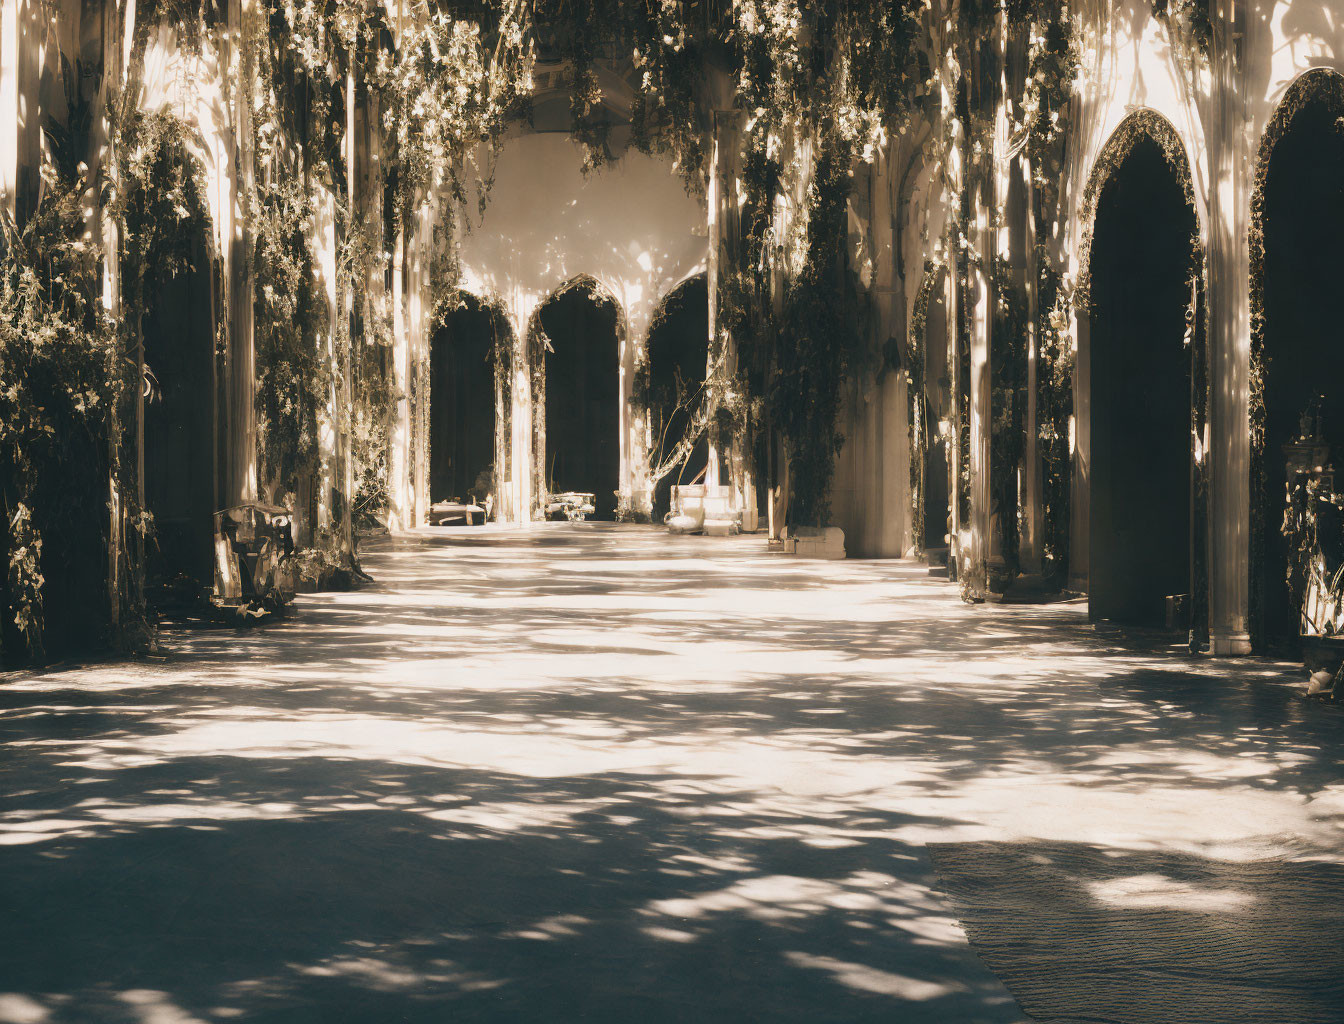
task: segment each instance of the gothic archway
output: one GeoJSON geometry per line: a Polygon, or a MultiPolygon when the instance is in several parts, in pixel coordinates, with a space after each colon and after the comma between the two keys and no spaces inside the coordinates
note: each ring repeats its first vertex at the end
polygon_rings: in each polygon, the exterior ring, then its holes
{"type": "Polygon", "coordinates": [[[543,506],[547,494],[568,491],[593,492],[596,519],[611,520],[615,515],[621,468],[621,413],[620,354],[626,328],[620,306],[608,290],[591,277],[581,275],[560,288],[539,305],[529,327],[531,361],[536,495],[543,506]]]}
{"type": "Polygon", "coordinates": [[[156,544],[149,557],[150,575],[161,578],[184,576],[205,587],[213,581],[213,513],[217,510],[215,468],[215,365],[210,264],[204,224],[191,226],[191,264],[157,289],[143,320],[145,360],[149,382],[145,409],[144,468],[145,505],[154,514],[156,544]]]}
{"type": "Polygon", "coordinates": [[[1280,531],[1284,499],[1283,445],[1297,435],[1299,419],[1308,404],[1323,393],[1322,415],[1326,440],[1344,441],[1344,373],[1344,349],[1336,336],[1344,307],[1338,283],[1344,276],[1340,239],[1344,234],[1344,133],[1337,120],[1344,115],[1344,74],[1320,67],[1304,73],[1288,89],[1266,127],[1260,146],[1251,202],[1250,249],[1251,355],[1250,431],[1251,451],[1251,497],[1249,626],[1253,646],[1260,651],[1271,641],[1296,639],[1297,625],[1285,582],[1288,549],[1280,531]]]}
{"type": "MultiPolygon", "coordinates": [[[[699,274],[682,283],[664,298],[649,330],[646,350],[647,366],[647,402],[650,433],[650,465],[656,467],[670,459],[691,425],[692,414],[704,385],[708,362],[708,293],[706,275],[699,274]]],[[[689,483],[703,473],[708,461],[708,438],[702,437],[673,471],[654,483],[653,520],[660,524],[670,505],[671,486],[678,483],[689,483]]]]}
{"type": "Polygon", "coordinates": [[[245,413],[221,407],[224,364],[217,350],[217,328],[225,294],[210,216],[203,167],[191,129],[165,115],[146,120],[148,158],[142,178],[127,192],[121,266],[122,308],[129,316],[132,335],[138,341],[142,372],[142,405],[138,419],[140,486],[144,509],[153,517],[153,530],[143,552],[149,603],[160,612],[195,603],[214,583],[214,514],[223,503],[223,459],[251,461],[255,453],[237,451],[238,435],[224,436],[225,425],[245,418],[245,413]]]}
{"type": "Polygon", "coordinates": [[[429,480],[431,501],[454,499],[484,503],[492,494],[498,501],[497,466],[497,407],[500,403],[501,375],[512,337],[507,319],[500,308],[465,292],[445,302],[430,344],[429,480]]]}
{"type": "Polygon", "coordinates": [[[1166,596],[1185,595],[1191,647],[1202,646],[1207,637],[1205,427],[1207,416],[1207,366],[1204,317],[1205,266],[1188,160],[1174,127],[1154,111],[1140,111],[1124,120],[1101,151],[1085,192],[1085,231],[1075,303],[1086,320],[1075,387],[1084,394],[1074,406],[1087,411],[1086,520],[1079,525],[1087,540],[1089,610],[1092,618],[1151,624],[1163,622],[1166,596]]]}

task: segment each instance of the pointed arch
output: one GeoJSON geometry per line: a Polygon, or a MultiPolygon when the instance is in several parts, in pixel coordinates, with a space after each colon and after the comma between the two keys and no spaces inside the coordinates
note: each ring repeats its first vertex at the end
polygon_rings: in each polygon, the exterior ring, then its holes
{"type": "Polygon", "coordinates": [[[1091,477],[1080,478],[1075,471],[1083,459],[1093,471],[1091,386],[1093,358],[1091,339],[1095,311],[1093,289],[1093,245],[1099,210],[1106,188],[1142,143],[1155,145],[1181,192],[1190,216],[1188,300],[1185,310],[1183,343],[1188,373],[1189,534],[1188,538],[1189,640],[1192,651],[1203,648],[1208,638],[1208,472],[1206,454],[1208,443],[1209,366],[1207,340],[1207,311],[1208,267],[1191,164],[1179,133],[1166,117],[1146,107],[1128,114],[1111,134],[1094,163],[1084,191],[1078,279],[1071,298],[1078,318],[1078,357],[1074,371],[1074,397],[1079,440],[1072,465],[1074,540],[1086,544],[1090,594],[1093,556],[1088,539],[1094,510],[1090,497],[1091,477]]]}
{"type": "Polygon", "coordinates": [[[1075,307],[1084,311],[1089,304],[1091,250],[1098,206],[1104,188],[1139,143],[1146,139],[1156,143],[1183,190],[1188,204],[1196,213],[1196,232],[1191,244],[1199,249],[1202,262],[1202,241],[1199,231],[1198,210],[1191,167],[1185,147],[1176,128],[1165,116],[1150,108],[1142,108],[1127,115],[1117,126],[1099,152],[1084,190],[1081,215],[1082,229],[1078,260],[1079,272],[1073,295],[1075,307]]]}
{"type": "Polygon", "coordinates": [[[511,417],[508,383],[514,340],[513,330],[505,306],[496,296],[457,289],[439,301],[431,317],[432,330],[429,342],[429,484],[431,501],[471,495],[479,504],[492,497],[491,515],[498,519],[500,512],[500,481],[507,478],[506,457],[511,417]],[[455,319],[463,329],[460,337],[454,337],[449,325],[455,319]],[[482,429],[482,420],[489,418],[488,428],[482,429]]]}
{"type": "Polygon", "coordinates": [[[1273,574],[1269,566],[1266,538],[1278,512],[1268,507],[1269,474],[1266,448],[1268,411],[1266,401],[1267,356],[1266,352],[1265,269],[1266,190],[1273,156],[1298,115],[1312,102],[1323,102],[1333,115],[1344,117],[1344,75],[1334,68],[1318,67],[1305,70],[1288,86],[1265,126],[1258,149],[1251,192],[1249,234],[1250,376],[1249,411],[1250,455],[1250,526],[1248,538],[1249,602],[1249,631],[1253,650],[1262,651],[1266,642],[1267,589],[1273,574]]]}
{"type": "Polygon", "coordinates": [[[630,401],[644,416],[651,483],[651,509],[655,523],[670,509],[671,486],[690,482],[708,463],[708,439],[704,426],[707,410],[704,385],[710,364],[708,275],[702,270],[684,277],[661,297],[650,321],[641,356],[635,368],[630,401]]]}
{"type": "MultiPolygon", "coordinates": [[[[533,308],[522,344],[529,378],[532,409],[532,492],[537,505],[533,513],[537,518],[544,518],[547,496],[550,492],[550,456],[548,452],[548,419],[558,416],[556,399],[548,397],[548,378],[547,355],[556,352],[543,326],[543,314],[553,304],[575,293],[586,292],[591,296],[597,309],[610,309],[614,315],[614,331],[612,357],[616,386],[610,410],[604,410],[617,418],[612,438],[600,437],[592,440],[598,445],[609,443],[616,445],[616,468],[613,493],[608,495],[602,481],[594,481],[598,515],[603,516],[615,510],[615,491],[620,485],[620,354],[628,337],[628,322],[624,308],[610,287],[593,275],[582,273],[571,278],[548,294],[533,308]]],[[[561,489],[570,489],[567,483],[561,489]]]]}

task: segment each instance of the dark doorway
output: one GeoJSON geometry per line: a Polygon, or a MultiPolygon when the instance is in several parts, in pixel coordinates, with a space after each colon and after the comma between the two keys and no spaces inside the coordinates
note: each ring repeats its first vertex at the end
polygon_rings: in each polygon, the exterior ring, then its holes
{"type": "Polygon", "coordinates": [[[1194,215],[1180,183],[1156,142],[1139,141],[1103,188],[1097,211],[1090,262],[1093,306],[1090,322],[1091,469],[1089,543],[1089,608],[1092,618],[1156,625],[1165,619],[1165,597],[1189,592],[1190,470],[1189,414],[1190,400],[1189,354],[1183,343],[1185,312],[1189,304],[1194,215]]]}
{"type": "Polygon", "coordinates": [[[142,319],[145,363],[153,382],[144,411],[144,486],[146,506],[155,520],[156,541],[146,562],[150,580],[165,584],[185,578],[204,587],[213,584],[213,513],[218,510],[215,457],[215,405],[214,338],[210,265],[203,228],[197,228],[191,246],[191,266],[163,282],[142,319]]]}
{"type": "Polygon", "coordinates": [[[925,334],[925,426],[927,440],[924,479],[924,536],[921,541],[926,552],[935,553],[948,548],[950,506],[950,474],[947,445],[941,434],[941,421],[950,418],[950,381],[947,368],[947,325],[945,287],[945,275],[940,272],[928,301],[925,334]]]}
{"type": "Polygon", "coordinates": [[[1344,133],[1336,124],[1339,112],[1320,99],[1313,99],[1296,114],[1272,152],[1264,188],[1264,288],[1265,414],[1263,551],[1266,559],[1258,574],[1263,596],[1265,639],[1271,642],[1295,639],[1299,627],[1285,582],[1288,552],[1281,531],[1285,498],[1284,445],[1299,435],[1300,416],[1316,396],[1323,396],[1321,409],[1324,439],[1337,446],[1344,444],[1344,347],[1339,337],[1344,308],[1344,133]]]}
{"type": "Polygon", "coordinates": [[[445,316],[430,342],[430,501],[456,500],[483,503],[488,495],[496,492],[494,479],[496,418],[495,350],[497,338],[503,338],[509,328],[500,314],[471,296],[463,296],[459,305],[445,316]]]}
{"type": "MultiPolygon", "coordinates": [[[[679,286],[667,298],[648,336],[649,384],[649,420],[652,438],[650,457],[651,466],[656,467],[669,458],[685,435],[690,424],[689,404],[698,398],[706,377],[708,354],[708,310],[706,277],[698,276],[679,286]]],[[[708,438],[702,436],[691,452],[688,460],[655,484],[653,502],[654,523],[662,523],[670,507],[671,488],[674,484],[691,482],[703,474],[708,461],[708,438]]]]}
{"type": "Polygon", "coordinates": [[[546,481],[551,492],[577,491],[594,493],[595,519],[613,520],[619,479],[619,347],[616,305],[596,292],[591,283],[572,286],[546,303],[540,314],[540,325],[552,348],[545,353],[546,481]]]}

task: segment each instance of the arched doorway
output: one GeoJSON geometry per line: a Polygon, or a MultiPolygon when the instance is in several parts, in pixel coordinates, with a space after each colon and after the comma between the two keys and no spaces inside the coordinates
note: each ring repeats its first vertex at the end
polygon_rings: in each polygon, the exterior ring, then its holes
{"type": "MultiPolygon", "coordinates": [[[[648,410],[651,435],[650,464],[655,467],[665,464],[685,436],[691,421],[691,412],[704,385],[708,358],[708,298],[706,276],[698,275],[679,286],[666,297],[649,331],[647,352],[648,366],[648,410]]],[[[688,483],[702,477],[708,461],[708,438],[702,436],[684,461],[654,484],[653,520],[661,524],[670,507],[671,486],[678,483],[688,483]]]]}
{"type": "Polygon", "coordinates": [[[1252,482],[1252,503],[1258,506],[1252,527],[1252,629],[1258,645],[1296,641],[1299,616],[1287,588],[1288,542],[1280,532],[1285,502],[1285,444],[1298,438],[1302,414],[1319,399],[1322,435],[1339,452],[1344,440],[1344,348],[1339,339],[1339,326],[1344,316],[1344,254],[1339,243],[1344,234],[1344,131],[1337,122],[1344,113],[1344,76],[1322,69],[1303,75],[1289,91],[1265,134],[1252,209],[1256,221],[1252,229],[1252,321],[1260,330],[1252,345],[1263,388],[1264,435],[1252,482]]]}
{"type": "Polygon", "coordinates": [[[146,374],[149,383],[144,412],[144,491],[146,507],[154,516],[155,538],[146,563],[150,581],[176,589],[178,581],[205,588],[213,583],[213,513],[218,510],[216,462],[216,385],[212,275],[204,220],[195,220],[185,228],[190,232],[189,264],[161,281],[154,272],[147,276],[149,303],[142,320],[146,374]]]}
{"type": "Polygon", "coordinates": [[[1167,151],[1150,135],[1141,134],[1126,143],[1122,153],[1111,149],[1112,172],[1100,186],[1088,265],[1091,303],[1089,330],[1090,467],[1088,504],[1089,610],[1092,618],[1153,625],[1163,622],[1166,596],[1191,593],[1191,551],[1190,352],[1185,344],[1186,314],[1191,305],[1196,224],[1192,203],[1167,151]]]}
{"type": "Polygon", "coordinates": [[[545,418],[543,482],[550,493],[574,491],[594,493],[595,519],[614,520],[620,473],[620,319],[618,307],[591,279],[582,278],[561,289],[541,306],[535,323],[542,336],[545,418]]]}
{"type": "Polygon", "coordinates": [[[429,480],[431,501],[459,500],[484,505],[488,495],[498,495],[495,478],[496,446],[496,356],[507,343],[509,328],[503,313],[467,293],[449,302],[430,343],[430,379],[429,480]]]}

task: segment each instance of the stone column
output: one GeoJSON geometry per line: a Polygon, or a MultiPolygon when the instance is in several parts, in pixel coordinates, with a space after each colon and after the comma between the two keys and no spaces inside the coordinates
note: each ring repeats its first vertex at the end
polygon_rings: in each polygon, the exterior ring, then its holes
{"type": "MultiPolygon", "coordinates": [[[[707,264],[708,326],[710,359],[706,376],[728,372],[728,360],[726,352],[722,370],[715,367],[714,358],[720,333],[718,323],[718,292],[722,262],[729,265],[723,269],[731,269],[733,205],[730,201],[733,189],[731,150],[735,149],[736,137],[732,130],[735,111],[728,109],[716,109],[712,112],[713,134],[707,197],[708,239],[707,264]]],[[[708,464],[705,481],[708,486],[720,486],[720,460],[722,454],[711,441],[708,448],[708,464]]],[[[730,87],[720,82],[718,92],[724,92],[730,87]]],[[[714,71],[715,76],[726,77],[725,73],[714,71]]]]}
{"type": "MultiPolygon", "coordinates": [[[[949,536],[949,565],[959,578],[967,561],[964,543],[967,524],[962,522],[961,483],[963,454],[960,439],[960,421],[964,414],[960,335],[963,296],[959,278],[965,259],[957,224],[964,186],[964,152],[966,145],[966,126],[954,121],[956,127],[949,145],[943,183],[945,202],[948,261],[945,302],[950,395],[948,453],[950,527],[949,536]]],[[[954,98],[948,88],[953,79],[950,69],[945,66],[940,77],[940,109],[949,114],[955,109],[954,98]]]]}
{"type": "Polygon", "coordinates": [[[428,408],[430,389],[428,370],[429,347],[433,329],[432,288],[429,272],[436,217],[435,201],[429,199],[419,207],[416,217],[416,229],[409,272],[409,315],[412,327],[411,364],[411,505],[412,525],[420,525],[426,522],[428,511],[428,408]]]}
{"type": "MultiPolygon", "coordinates": [[[[90,48],[100,57],[103,67],[97,91],[92,99],[89,164],[91,181],[96,181],[99,173],[113,165],[109,110],[120,90],[122,76],[118,13],[114,3],[106,2],[99,6],[98,45],[90,48]]],[[[104,310],[115,319],[120,316],[120,293],[119,264],[116,254],[119,248],[118,224],[102,203],[99,190],[92,190],[85,212],[89,237],[101,243],[101,300],[104,310]]],[[[110,634],[120,639],[121,587],[121,552],[123,548],[123,501],[119,483],[114,472],[109,472],[107,499],[108,512],[107,591],[110,634]]],[[[121,424],[115,404],[109,411],[107,453],[109,466],[115,465],[120,443],[121,424]]],[[[110,380],[118,371],[122,354],[120,344],[110,348],[105,370],[110,380]]],[[[12,108],[4,91],[0,87],[0,124],[7,125],[12,108]]],[[[0,23],[0,50],[4,45],[8,19],[0,23]]],[[[4,0],[5,19],[12,0],[4,0]]]]}
{"type": "Polygon", "coordinates": [[[618,431],[620,468],[619,475],[621,498],[633,512],[641,512],[645,495],[651,500],[647,485],[648,463],[646,413],[632,404],[633,375],[640,357],[647,349],[649,328],[658,297],[647,283],[642,289],[628,289],[624,298],[625,330],[619,341],[619,392],[620,398],[618,431]]]}
{"type": "MultiPolygon", "coordinates": [[[[40,88],[47,56],[46,14],[39,0],[21,0],[23,5],[20,16],[22,34],[18,68],[19,76],[20,110],[18,129],[18,164],[16,180],[17,221],[20,226],[25,225],[36,209],[41,189],[42,142],[41,126],[45,113],[41,106],[40,88]]],[[[59,65],[61,59],[58,49],[53,52],[54,62],[59,65]]]]}
{"type": "MultiPolygon", "coordinates": [[[[872,404],[872,445],[874,485],[869,500],[874,514],[868,518],[867,545],[880,557],[899,557],[913,544],[910,485],[911,433],[908,421],[908,383],[904,373],[894,371],[883,375],[875,387],[872,404]]],[[[896,239],[892,197],[898,179],[893,166],[895,141],[876,155],[871,175],[869,232],[873,262],[873,292],[877,300],[876,340],[880,348],[888,338],[906,335],[906,283],[899,274],[895,249],[896,239]]]]}
{"type": "Polygon", "coordinates": [[[325,364],[328,374],[325,401],[318,411],[318,446],[320,493],[318,508],[318,530],[334,529],[333,497],[337,482],[338,438],[339,409],[337,403],[338,372],[336,342],[339,325],[339,305],[337,291],[335,207],[334,196],[326,190],[320,190],[314,218],[312,242],[327,310],[324,351],[325,364]]]}
{"type": "Polygon", "coordinates": [[[509,473],[508,477],[509,497],[505,504],[506,520],[525,527],[531,525],[534,508],[541,499],[545,484],[546,452],[544,394],[533,394],[533,361],[528,326],[540,300],[538,296],[515,285],[513,292],[506,299],[506,308],[514,334],[509,373],[509,393],[502,398],[510,407],[510,435],[508,441],[509,473]]]}
{"type": "Polygon", "coordinates": [[[1026,397],[1024,417],[1024,444],[1021,486],[1021,500],[1023,509],[1020,548],[1021,567],[1024,572],[1039,573],[1042,567],[1043,502],[1038,429],[1038,363],[1039,277],[1036,258],[1037,237],[1035,189],[1029,160],[1024,156],[1017,167],[1025,186],[1025,226],[1022,249],[1025,261],[1023,278],[1026,300],[1027,334],[1026,397]]]}
{"type": "Polygon", "coordinates": [[[1216,655],[1239,655],[1251,652],[1248,628],[1249,602],[1250,452],[1249,431],[1250,352],[1249,245],[1249,193],[1254,159],[1248,132],[1244,75],[1237,47],[1242,6],[1219,0],[1215,4],[1213,66],[1215,77],[1215,119],[1209,130],[1211,181],[1218,184],[1209,193],[1209,295],[1210,411],[1205,450],[1209,465],[1209,606],[1211,651],[1216,655]]]}
{"type": "Polygon", "coordinates": [[[0,200],[21,229],[37,206],[41,160],[40,147],[40,124],[41,118],[39,88],[45,51],[42,8],[38,0],[4,0],[0,5],[0,200]]]}
{"type": "MultiPolygon", "coordinates": [[[[991,273],[995,241],[992,207],[994,199],[993,159],[989,168],[977,168],[969,184],[969,241],[975,252],[968,262],[966,296],[970,326],[970,373],[968,392],[970,435],[970,492],[970,556],[963,561],[963,592],[974,599],[983,599],[987,591],[986,574],[991,538],[990,439],[991,426],[990,383],[991,327],[993,302],[991,273]]],[[[991,100],[997,94],[996,79],[987,77],[973,94],[972,107],[987,94],[991,100]]]]}
{"type": "Polygon", "coordinates": [[[390,412],[388,484],[390,529],[406,529],[413,524],[410,508],[410,376],[411,345],[410,320],[406,306],[408,290],[405,285],[407,266],[406,254],[409,243],[406,228],[403,224],[397,232],[393,249],[392,287],[393,323],[392,368],[394,393],[393,406],[390,412]]]}
{"type": "Polygon", "coordinates": [[[231,51],[229,63],[239,68],[231,103],[234,156],[231,166],[233,214],[233,229],[228,240],[227,263],[230,281],[228,309],[227,408],[223,419],[227,426],[225,484],[222,503],[229,505],[257,500],[257,424],[255,402],[254,285],[250,256],[252,240],[246,205],[254,186],[254,162],[250,103],[241,83],[250,80],[255,72],[255,56],[245,44],[246,27],[257,15],[256,0],[242,0],[228,6],[227,37],[231,51]]]}

